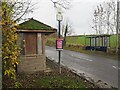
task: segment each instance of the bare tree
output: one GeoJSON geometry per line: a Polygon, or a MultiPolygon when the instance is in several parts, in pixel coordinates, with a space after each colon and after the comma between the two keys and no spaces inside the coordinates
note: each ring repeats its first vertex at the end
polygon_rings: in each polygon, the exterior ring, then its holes
{"type": "Polygon", "coordinates": [[[97,10],[94,10],[94,11],[93,24],[94,24],[92,28],[94,28],[97,35],[98,33],[98,19],[97,10]]]}
{"type": "Polygon", "coordinates": [[[51,0],[51,1],[54,5],[55,8],[60,7],[65,9],[69,9],[70,4],[71,0],[51,0]]]}
{"type": "Polygon", "coordinates": [[[6,0],[5,2],[11,7],[13,11],[11,17],[15,22],[18,21],[20,21],[24,15],[29,14],[27,13],[32,13],[34,9],[34,7],[32,7],[36,4],[32,4],[31,1],[32,0],[6,0]]]}
{"type": "Polygon", "coordinates": [[[100,4],[98,7],[97,5],[97,9],[98,13],[97,11],[98,17],[98,22],[99,32],[98,30],[99,34],[104,34],[104,24],[105,26],[104,21],[105,19],[103,6],[100,4]]]}
{"type": "Polygon", "coordinates": [[[94,15],[93,20],[94,26],[93,27],[95,30],[97,35],[98,34],[108,34],[113,33],[116,29],[115,30],[116,26],[116,6],[115,2],[111,0],[110,2],[104,2],[104,3],[99,5],[98,7],[97,5],[97,9],[94,10],[94,15]]]}
{"type": "Polygon", "coordinates": [[[64,44],[63,44],[65,47],[66,43],[66,37],[72,34],[73,33],[72,24],[69,23],[69,22],[65,22],[67,23],[63,24],[62,28],[62,32],[64,44]]]}
{"type": "Polygon", "coordinates": [[[106,28],[105,26],[106,30],[106,34],[108,34],[113,33],[116,29],[116,6],[115,2],[111,0],[110,2],[104,3],[105,17],[105,22],[106,28]]]}
{"type": "Polygon", "coordinates": [[[94,26],[91,28],[94,28],[96,32],[96,34],[103,34],[104,32],[104,30],[103,30],[105,26],[104,22],[105,18],[104,14],[105,12],[102,5],[101,4],[98,6],[97,7],[94,11],[94,16],[93,20],[94,26]]]}

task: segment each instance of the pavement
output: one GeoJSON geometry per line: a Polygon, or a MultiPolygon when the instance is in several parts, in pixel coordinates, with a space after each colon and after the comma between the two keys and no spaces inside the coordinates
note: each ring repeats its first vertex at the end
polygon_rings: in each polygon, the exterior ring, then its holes
{"type": "MultiPolygon", "coordinates": [[[[119,67],[118,63],[120,63],[118,60],[115,60],[111,58],[108,58],[97,55],[90,55],[82,53],[75,52],[67,50],[63,50],[61,54],[62,54],[61,57],[61,64],[65,66],[66,66],[79,74],[80,73],[84,74],[84,75],[89,77],[93,80],[95,81],[93,82],[99,82],[101,81],[108,85],[112,86],[113,87],[117,88],[119,87],[118,82],[118,74],[119,76],[118,72],[120,71],[120,67],[119,67]]],[[[50,47],[46,46],[46,56],[57,62],[58,62],[58,51],[56,51],[55,47],[50,47]]]]}

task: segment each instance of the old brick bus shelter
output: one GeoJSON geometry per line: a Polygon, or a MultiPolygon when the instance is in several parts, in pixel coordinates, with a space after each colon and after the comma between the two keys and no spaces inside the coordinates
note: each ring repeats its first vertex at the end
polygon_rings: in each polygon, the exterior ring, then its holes
{"type": "Polygon", "coordinates": [[[19,65],[18,66],[18,71],[22,72],[26,72],[31,73],[31,72],[44,70],[46,69],[46,61],[45,46],[47,39],[48,36],[56,32],[57,31],[56,29],[49,26],[36,20],[32,18],[30,19],[20,24],[19,24],[17,32],[19,36],[19,44],[22,49],[21,51],[21,55],[20,56],[25,60],[21,60],[19,65]]]}

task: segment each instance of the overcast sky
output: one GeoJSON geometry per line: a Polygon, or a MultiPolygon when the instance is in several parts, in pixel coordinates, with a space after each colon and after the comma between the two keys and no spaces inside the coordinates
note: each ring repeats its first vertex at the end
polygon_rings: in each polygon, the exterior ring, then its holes
{"type": "MultiPolygon", "coordinates": [[[[86,34],[96,33],[95,32],[91,27],[92,27],[92,19],[94,10],[96,7],[96,6],[105,1],[105,0],[72,0],[71,3],[70,9],[68,10],[64,10],[63,17],[64,18],[62,22],[63,24],[66,19],[71,23],[73,31],[75,32],[75,35],[86,34]]],[[[38,2],[37,3],[35,7],[36,8],[33,13],[26,16],[28,19],[28,17],[31,18],[33,17],[34,19],[38,20],[55,28],[57,28],[56,14],[56,10],[54,8],[53,3],[49,0],[33,0],[34,3],[38,2]]],[[[109,0],[106,0],[107,1],[109,0]]]]}

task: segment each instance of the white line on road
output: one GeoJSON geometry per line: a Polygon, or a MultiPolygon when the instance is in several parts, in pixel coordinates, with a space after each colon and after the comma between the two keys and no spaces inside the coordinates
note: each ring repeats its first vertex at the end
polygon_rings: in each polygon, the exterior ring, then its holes
{"type": "Polygon", "coordinates": [[[116,66],[111,66],[116,69],[120,69],[120,68],[116,66]]]}
{"type": "Polygon", "coordinates": [[[115,66],[111,66],[116,69],[118,67],[115,66]]]}
{"type": "Polygon", "coordinates": [[[75,58],[82,59],[89,61],[93,61],[93,60],[81,57],[77,57],[73,55],[70,55],[75,58]]]}
{"type": "Polygon", "coordinates": [[[85,59],[85,60],[92,61],[94,60],[89,59],[85,59]]]}

